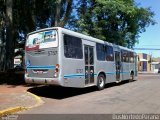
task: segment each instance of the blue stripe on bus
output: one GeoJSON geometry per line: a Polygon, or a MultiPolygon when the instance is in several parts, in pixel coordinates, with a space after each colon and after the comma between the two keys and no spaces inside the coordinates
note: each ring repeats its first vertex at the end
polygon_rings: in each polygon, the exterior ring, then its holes
{"type": "Polygon", "coordinates": [[[55,66],[27,66],[27,69],[55,69],[57,67],[55,66]]]}
{"type": "Polygon", "coordinates": [[[126,74],[130,74],[130,72],[121,72],[119,73],[126,74]]]}
{"type": "Polygon", "coordinates": [[[114,72],[108,72],[104,74],[111,75],[115,74],[115,72],[114,72]]]}
{"type": "Polygon", "coordinates": [[[71,74],[67,75],[64,75],[64,78],[71,78],[80,77],[84,77],[86,75],[84,74],[71,74]]]}
{"type": "MultiPolygon", "coordinates": [[[[84,74],[70,74],[68,75],[64,75],[64,78],[70,78],[83,77],[86,75],[84,74]]],[[[117,73],[115,72],[108,72],[104,74],[108,75],[113,75],[117,73]]],[[[120,74],[127,74],[131,72],[129,72],[120,72],[120,74]]],[[[94,76],[97,76],[97,74],[94,74],[94,76]]]]}
{"type": "Polygon", "coordinates": [[[97,74],[94,74],[94,76],[97,76],[97,74]]]}
{"type": "MultiPolygon", "coordinates": [[[[112,75],[117,73],[115,72],[108,72],[104,74],[108,75],[112,75]]],[[[120,74],[130,74],[130,72],[120,72],[120,74]]]]}
{"type": "MultiPolygon", "coordinates": [[[[64,75],[64,78],[71,78],[80,77],[84,77],[86,75],[84,74],[72,74],[68,75],[64,75]]],[[[97,76],[97,74],[94,74],[94,76],[97,76]]]]}

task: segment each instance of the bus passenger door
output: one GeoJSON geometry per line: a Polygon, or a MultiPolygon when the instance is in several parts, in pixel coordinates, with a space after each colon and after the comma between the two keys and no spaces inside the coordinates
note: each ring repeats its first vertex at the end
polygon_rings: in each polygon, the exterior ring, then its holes
{"type": "Polygon", "coordinates": [[[121,75],[120,77],[121,70],[122,65],[121,67],[121,65],[120,52],[117,52],[116,50],[115,55],[115,59],[116,73],[116,81],[120,81],[121,75]]]}
{"type": "Polygon", "coordinates": [[[94,83],[94,48],[93,50],[94,47],[86,45],[84,47],[85,63],[85,83],[86,85],[92,83],[94,83]]]}

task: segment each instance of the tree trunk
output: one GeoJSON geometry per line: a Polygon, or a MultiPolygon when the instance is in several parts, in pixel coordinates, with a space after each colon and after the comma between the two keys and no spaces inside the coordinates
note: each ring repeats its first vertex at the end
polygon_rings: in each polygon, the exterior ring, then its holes
{"type": "Polygon", "coordinates": [[[61,0],[57,0],[56,10],[55,21],[55,25],[54,23],[55,27],[59,27],[60,22],[60,18],[61,8],[61,0]]]}
{"type": "Polygon", "coordinates": [[[6,70],[12,69],[14,64],[14,44],[13,37],[14,33],[13,28],[13,9],[12,11],[13,4],[13,0],[6,0],[6,22],[5,20],[6,24],[6,44],[5,48],[6,52],[5,69],[6,70]]]}
{"type": "MultiPolygon", "coordinates": [[[[5,70],[5,64],[6,56],[5,43],[5,38],[4,40],[5,36],[5,35],[4,31],[5,33],[4,28],[4,23],[5,25],[4,17],[4,12],[6,11],[1,11],[3,14],[2,16],[1,14],[0,28],[0,72],[6,71],[5,70]]],[[[4,7],[4,2],[3,5],[4,7]]]]}
{"type": "Polygon", "coordinates": [[[65,13],[64,18],[60,23],[60,27],[64,27],[68,21],[69,18],[71,14],[72,8],[72,6],[73,0],[67,0],[67,5],[64,15],[65,13]]]}
{"type": "Polygon", "coordinates": [[[23,0],[22,3],[24,3],[23,8],[21,13],[23,14],[21,14],[22,18],[25,18],[26,20],[26,21],[25,25],[26,23],[25,27],[27,31],[27,32],[31,32],[35,30],[36,30],[36,26],[35,15],[34,11],[35,9],[35,3],[36,5],[35,0],[32,0],[32,4],[31,7],[28,1],[29,0],[23,0]],[[27,17],[24,17],[25,16],[27,17]]]}

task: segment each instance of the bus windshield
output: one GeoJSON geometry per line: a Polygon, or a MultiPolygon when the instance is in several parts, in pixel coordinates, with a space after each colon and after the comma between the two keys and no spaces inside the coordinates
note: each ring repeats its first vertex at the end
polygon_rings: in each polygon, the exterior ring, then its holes
{"type": "Polygon", "coordinates": [[[56,38],[57,34],[56,36],[56,30],[52,30],[48,31],[45,31],[32,34],[28,36],[26,43],[26,47],[32,48],[38,46],[39,46],[39,49],[53,47],[57,47],[58,45],[57,36],[56,38]]]}

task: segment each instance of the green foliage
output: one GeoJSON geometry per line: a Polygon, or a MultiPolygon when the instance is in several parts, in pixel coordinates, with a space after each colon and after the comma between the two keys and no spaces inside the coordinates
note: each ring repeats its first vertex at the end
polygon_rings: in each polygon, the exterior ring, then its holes
{"type": "Polygon", "coordinates": [[[139,7],[135,4],[134,0],[85,0],[81,0],[83,1],[79,1],[78,14],[78,19],[75,20],[75,25],[76,29],[75,30],[83,33],[89,35],[93,36],[100,39],[108,41],[113,43],[131,48],[133,47],[138,40],[139,33],[144,32],[146,27],[147,27],[151,24],[155,24],[154,20],[152,19],[154,15],[154,13],[149,9],[151,8],[143,8],[139,7]]]}

